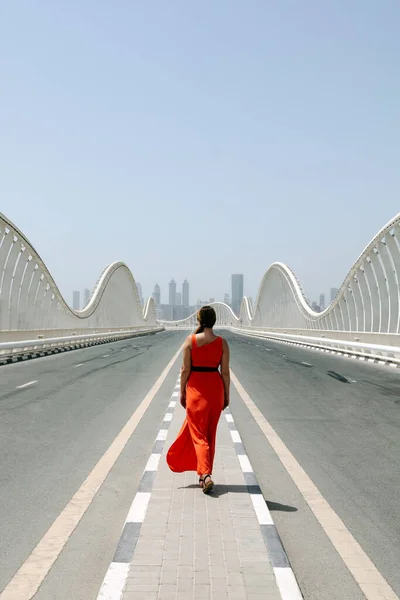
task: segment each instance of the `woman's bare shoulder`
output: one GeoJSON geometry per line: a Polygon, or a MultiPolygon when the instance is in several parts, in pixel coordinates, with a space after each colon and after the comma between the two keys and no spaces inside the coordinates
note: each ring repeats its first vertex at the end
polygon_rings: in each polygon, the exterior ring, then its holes
{"type": "Polygon", "coordinates": [[[226,339],[222,337],[221,338],[223,346],[224,349],[228,349],[229,347],[229,345],[226,339]]]}
{"type": "Polygon", "coordinates": [[[192,335],[188,335],[184,343],[184,348],[192,348],[192,335]]]}

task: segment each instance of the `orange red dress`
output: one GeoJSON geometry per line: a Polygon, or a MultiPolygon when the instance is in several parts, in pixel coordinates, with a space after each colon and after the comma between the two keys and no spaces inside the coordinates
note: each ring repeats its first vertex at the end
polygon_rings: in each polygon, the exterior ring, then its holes
{"type": "MultiPolygon", "coordinates": [[[[192,370],[187,383],[186,394],[186,418],[178,435],[167,454],[167,462],[169,467],[173,472],[196,471],[200,475],[212,473],[215,451],[216,435],[218,423],[224,404],[224,384],[219,370],[198,372],[192,370]]],[[[212,342],[200,347],[197,346],[197,338],[193,334],[191,356],[192,368],[218,368],[221,363],[223,347],[222,337],[218,337],[212,342]]]]}

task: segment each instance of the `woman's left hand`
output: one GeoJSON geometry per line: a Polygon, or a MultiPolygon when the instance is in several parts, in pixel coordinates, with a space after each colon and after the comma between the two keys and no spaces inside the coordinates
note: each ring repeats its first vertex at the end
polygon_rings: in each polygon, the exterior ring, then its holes
{"type": "Polygon", "coordinates": [[[180,403],[185,410],[186,408],[186,393],[182,393],[181,391],[180,402],[180,403]]]}

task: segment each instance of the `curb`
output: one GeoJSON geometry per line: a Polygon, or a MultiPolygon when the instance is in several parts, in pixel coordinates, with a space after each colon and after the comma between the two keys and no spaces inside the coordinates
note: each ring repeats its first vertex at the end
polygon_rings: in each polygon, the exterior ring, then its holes
{"type": "Polygon", "coordinates": [[[120,337],[117,334],[113,335],[106,339],[81,342],[77,342],[75,343],[72,341],[64,346],[60,346],[51,348],[46,348],[42,350],[38,349],[30,352],[28,351],[21,353],[14,353],[14,355],[0,355],[0,366],[5,366],[9,364],[14,364],[52,355],[105,344],[112,343],[149,335],[154,335],[160,331],[141,331],[139,332],[132,332],[134,335],[124,335],[120,337]]]}
{"type": "Polygon", "coordinates": [[[248,457],[246,453],[232,414],[229,408],[225,410],[225,417],[245,481],[246,487],[251,499],[262,534],[269,558],[273,569],[277,584],[282,600],[303,600],[303,596],[300,589],[270,512],[267,505],[248,457]]]}
{"type": "Polygon", "coordinates": [[[140,481],[138,489],[130,508],[111,564],[103,581],[97,600],[121,600],[124,589],[142,525],[145,518],[153,487],[153,483],[157,472],[169,428],[179,395],[180,383],[180,377],[177,382],[152,450],[140,481]]]}

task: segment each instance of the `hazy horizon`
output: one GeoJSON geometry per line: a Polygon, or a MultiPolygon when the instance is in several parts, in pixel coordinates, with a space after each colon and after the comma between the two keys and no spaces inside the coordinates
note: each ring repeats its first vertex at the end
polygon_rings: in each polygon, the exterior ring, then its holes
{"type": "Polygon", "coordinates": [[[66,300],[71,304],[73,290],[92,288],[104,267],[118,259],[126,263],[148,297],[158,281],[164,302],[168,301],[168,283],[173,277],[180,286],[185,277],[190,281],[192,301],[231,294],[230,274],[244,273],[244,293],[255,300],[264,271],[276,260],[287,264],[295,273],[311,302],[324,292],[328,303],[330,287],[340,287],[353,263],[378,231],[399,212],[400,88],[398,65],[400,54],[400,6],[386,0],[378,5],[371,0],[321,4],[315,0],[301,6],[293,0],[272,4],[257,0],[249,6],[235,0],[193,5],[178,1],[166,4],[133,3],[123,0],[116,5],[76,0],[56,5],[48,0],[35,6],[19,0],[0,7],[0,74],[3,85],[0,116],[1,211],[21,229],[44,260],[66,300]]]}

